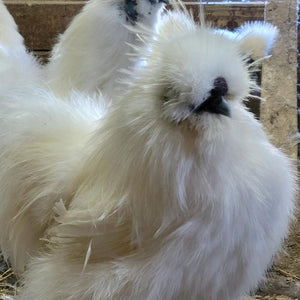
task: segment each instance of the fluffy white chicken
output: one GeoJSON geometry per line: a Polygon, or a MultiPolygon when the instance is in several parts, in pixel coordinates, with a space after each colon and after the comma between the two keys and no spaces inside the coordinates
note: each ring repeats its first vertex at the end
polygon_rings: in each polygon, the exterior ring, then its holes
{"type": "Polygon", "coordinates": [[[133,65],[129,55],[133,50],[129,44],[133,45],[137,45],[141,43],[140,39],[134,32],[130,30],[138,22],[150,28],[154,28],[165,4],[169,0],[91,0],[83,9],[80,14],[76,16],[64,34],[60,36],[59,41],[54,47],[50,61],[45,69],[48,85],[55,94],[61,97],[67,97],[75,89],[82,92],[93,93],[99,90],[105,95],[107,100],[114,99],[127,87],[121,82],[124,77],[119,69],[127,69],[133,65]]]}
{"type": "MultiPolygon", "coordinates": [[[[287,233],[294,206],[294,180],[292,164],[286,156],[269,143],[260,123],[248,112],[243,103],[253,85],[245,60],[253,49],[247,49],[249,34],[241,39],[232,40],[204,26],[198,27],[186,13],[173,12],[167,15],[154,39],[148,39],[149,47],[141,48],[139,55],[145,60],[126,94],[99,119],[102,109],[83,95],[79,95],[70,102],[61,101],[49,93],[21,81],[2,85],[0,96],[0,244],[5,254],[20,271],[28,258],[22,255],[22,251],[31,257],[26,271],[23,276],[24,286],[16,299],[35,300],[81,299],[85,300],[120,299],[160,299],[237,300],[254,288],[260,281],[287,233]]],[[[8,68],[4,76],[27,76],[24,70],[15,70],[20,61],[0,48],[0,71],[9,57],[12,74],[8,68]]],[[[272,41],[275,35],[271,33],[267,38],[272,41]]],[[[257,39],[258,48],[262,39],[257,39]]]]}

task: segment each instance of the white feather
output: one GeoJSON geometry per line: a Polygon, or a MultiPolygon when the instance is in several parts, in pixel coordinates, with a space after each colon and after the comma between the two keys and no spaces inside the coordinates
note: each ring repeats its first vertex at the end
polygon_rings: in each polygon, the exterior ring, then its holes
{"type": "MultiPolygon", "coordinates": [[[[130,28],[135,27],[127,19],[124,9],[125,4],[125,0],[93,0],[84,6],[83,10],[76,16],[68,28],[60,37],[52,52],[52,56],[49,63],[46,67],[45,71],[50,89],[57,95],[61,97],[67,97],[73,89],[84,92],[93,93],[99,90],[109,99],[116,99],[126,87],[120,82],[124,76],[118,71],[123,68],[129,68],[133,66],[126,54],[133,52],[127,43],[138,45],[141,42],[134,32],[129,30],[126,25],[130,28]]],[[[140,0],[136,1],[137,21],[147,26],[154,28],[161,12],[162,7],[162,3],[151,4],[149,0],[140,0]]]]}
{"type": "Polygon", "coordinates": [[[241,43],[241,51],[246,54],[252,57],[252,59],[256,60],[264,56],[268,55],[271,50],[276,39],[279,33],[277,27],[276,27],[269,23],[256,21],[257,22],[250,22],[246,23],[232,32],[227,30],[221,30],[219,29],[214,32],[225,36],[231,39],[239,40],[241,43]]]}
{"type": "Polygon", "coordinates": [[[0,39],[2,47],[4,45],[12,47],[18,47],[23,46],[23,37],[19,34],[17,26],[13,18],[9,13],[5,5],[1,2],[0,3],[0,39]]]}

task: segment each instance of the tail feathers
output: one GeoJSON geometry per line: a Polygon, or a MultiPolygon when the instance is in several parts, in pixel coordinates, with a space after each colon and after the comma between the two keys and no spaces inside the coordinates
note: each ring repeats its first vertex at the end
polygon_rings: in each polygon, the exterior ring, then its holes
{"type": "Polygon", "coordinates": [[[18,28],[13,18],[10,14],[6,7],[1,0],[0,1],[0,45],[5,46],[12,48],[24,48],[24,40],[23,38],[18,31],[18,28]]]}
{"type": "Polygon", "coordinates": [[[119,15],[119,9],[117,5],[108,1],[90,1],[84,8],[74,19],[66,31],[59,37],[58,42],[53,49],[49,62],[45,67],[45,76],[50,89],[58,96],[67,98],[73,89],[88,93],[93,93],[99,90],[112,99],[125,90],[123,84],[119,84],[118,80],[122,77],[119,71],[120,68],[126,68],[131,65],[126,54],[131,50],[127,42],[134,43],[134,34],[129,32],[122,24],[122,19],[119,15]]]}
{"type": "Polygon", "coordinates": [[[24,42],[23,37],[19,34],[17,26],[14,20],[1,0],[0,1],[0,76],[1,80],[0,89],[0,103],[2,95],[6,96],[12,89],[16,94],[18,91],[23,94],[25,90],[31,89],[33,86],[37,87],[43,85],[41,67],[33,56],[27,52],[24,42]]]}
{"type": "Polygon", "coordinates": [[[241,41],[242,50],[250,52],[253,59],[258,59],[269,54],[274,44],[279,33],[278,29],[273,25],[269,23],[261,22],[249,22],[240,27],[236,32],[238,41],[241,41]]]}
{"type": "Polygon", "coordinates": [[[4,47],[0,45],[0,76],[1,80],[0,89],[0,103],[3,96],[13,92],[16,93],[24,94],[26,90],[32,90],[33,87],[37,88],[42,86],[42,74],[41,69],[39,65],[33,56],[26,52],[25,48],[21,48],[13,49],[8,47],[4,47]]]}
{"type": "Polygon", "coordinates": [[[220,34],[230,39],[238,41],[240,45],[241,52],[246,55],[250,55],[253,60],[258,60],[269,54],[272,49],[277,37],[279,32],[277,28],[271,24],[263,22],[255,21],[257,22],[248,22],[243,25],[232,32],[227,30],[223,30],[219,29],[214,31],[218,34],[220,34]]]}

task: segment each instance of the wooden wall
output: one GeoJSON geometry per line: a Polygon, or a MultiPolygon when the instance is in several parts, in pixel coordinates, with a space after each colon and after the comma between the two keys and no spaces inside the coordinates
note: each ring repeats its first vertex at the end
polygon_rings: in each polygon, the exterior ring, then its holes
{"type": "MultiPolygon", "coordinates": [[[[73,16],[77,14],[86,1],[84,0],[71,1],[65,0],[49,0],[45,1],[41,0],[8,0],[3,2],[5,2],[19,27],[20,32],[25,38],[26,44],[29,49],[36,52],[43,57],[51,48],[58,34],[63,32],[67,25],[71,20],[73,16]]],[[[205,5],[206,17],[208,22],[211,22],[214,26],[222,28],[233,29],[246,21],[263,20],[264,16],[264,5],[205,5]]],[[[188,5],[194,12],[196,16],[199,9],[197,5],[188,5]]]]}

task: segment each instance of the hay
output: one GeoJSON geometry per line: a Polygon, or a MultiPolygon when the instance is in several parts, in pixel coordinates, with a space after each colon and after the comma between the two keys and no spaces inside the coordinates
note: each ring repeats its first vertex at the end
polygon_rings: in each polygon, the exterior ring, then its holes
{"type": "Polygon", "coordinates": [[[1,265],[0,274],[0,300],[4,300],[13,299],[10,297],[14,297],[17,293],[16,277],[12,269],[7,266],[1,258],[0,260],[0,267],[1,265]]]}

